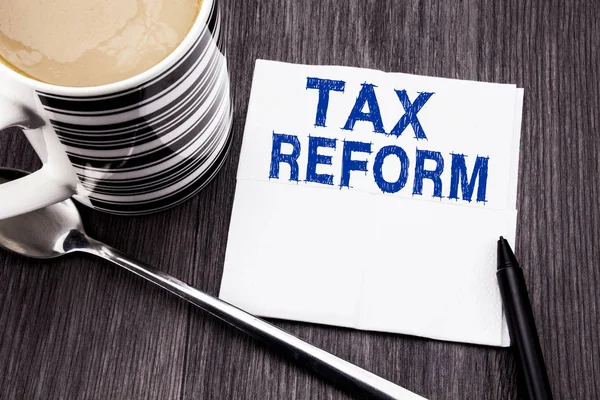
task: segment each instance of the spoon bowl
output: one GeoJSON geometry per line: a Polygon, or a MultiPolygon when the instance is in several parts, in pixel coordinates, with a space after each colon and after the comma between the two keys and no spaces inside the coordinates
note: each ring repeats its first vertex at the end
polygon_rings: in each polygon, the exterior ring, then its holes
{"type": "MultiPolygon", "coordinates": [[[[41,259],[46,259],[58,257],[68,252],[64,248],[64,240],[72,230],[84,233],[83,226],[78,210],[72,200],[66,200],[59,203],[21,215],[6,219],[0,221],[0,246],[20,255],[41,259]]],[[[26,176],[27,172],[15,169],[0,168],[0,184],[26,176]]]]}

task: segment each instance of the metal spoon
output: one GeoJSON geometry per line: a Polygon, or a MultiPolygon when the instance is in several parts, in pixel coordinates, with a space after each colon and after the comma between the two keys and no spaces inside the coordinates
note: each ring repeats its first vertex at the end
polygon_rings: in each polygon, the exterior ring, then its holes
{"type": "MultiPolygon", "coordinates": [[[[351,393],[372,398],[387,399],[415,400],[424,398],[310,344],[236,307],[194,288],[175,278],[135,260],[121,252],[87,236],[77,209],[71,199],[60,203],[22,215],[0,221],[0,246],[20,255],[41,259],[55,258],[69,253],[78,252],[90,253],[110,261],[152,282],[184,299],[272,347],[279,352],[325,378],[329,379],[351,393]]],[[[0,168],[0,184],[22,177],[28,173],[20,170],[0,168]]]]}

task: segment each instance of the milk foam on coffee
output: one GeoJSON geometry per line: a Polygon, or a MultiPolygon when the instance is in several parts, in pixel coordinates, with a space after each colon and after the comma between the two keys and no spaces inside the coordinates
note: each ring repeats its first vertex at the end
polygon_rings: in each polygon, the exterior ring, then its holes
{"type": "Polygon", "coordinates": [[[40,81],[63,86],[97,86],[130,78],[153,67],[169,55],[181,42],[191,28],[198,14],[201,0],[0,0],[0,59],[14,69],[40,81]]]}

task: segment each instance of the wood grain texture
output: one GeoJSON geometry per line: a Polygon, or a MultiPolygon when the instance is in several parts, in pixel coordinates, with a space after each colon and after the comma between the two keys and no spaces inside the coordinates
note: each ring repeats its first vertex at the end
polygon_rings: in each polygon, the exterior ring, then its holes
{"type": "MultiPolygon", "coordinates": [[[[517,84],[526,89],[521,150],[517,252],[525,268],[555,399],[600,399],[600,72],[600,4],[594,1],[484,0],[427,0],[346,2],[313,0],[293,1],[225,0],[226,32],[235,111],[233,151],[220,175],[199,196],[172,211],[141,218],[123,218],[82,210],[90,234],[211,293],[217,295],[221,277],[238,160],[254,62],[258,58],[313,64],[338,64],[445,77],[517,84]]],[[[233,329],[124,271],[83,255],[42,263],[0,252],[0,399],[341,399],[352,398],[307,373],[233,329]]],[[[331,352],[432,399],[520,399],[513,355],[505,349],[440,342],[412,337],[277,321],[278,325],[331,352]]],[[[22,135],[13,131],[0,135],[0,164],[32,170],[40,166],[22,135]]]]}

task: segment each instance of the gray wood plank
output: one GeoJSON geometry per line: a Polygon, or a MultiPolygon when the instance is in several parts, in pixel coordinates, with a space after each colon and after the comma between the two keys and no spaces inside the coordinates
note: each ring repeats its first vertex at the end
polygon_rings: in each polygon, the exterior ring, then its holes
{"type": "MultiPolygon", "coordinates": [[[[556,399],[600,399],[600,297],[597,290],[600,285],[600,71],[600,4],[587,1],[544,2],[533,0],[436,0],[336,2],[331,0],[225,1],[227,40],[235,106],[234,149],[222,172],[201,194],[179,208],[158,215],[128,219],[82,210],[91,234],[213,294],[218,294],[235,182],[235,175],[255,58],[317,64],[340,64],[455,78],[514,83],[526,88],[521,150],[517,252],[524,266],[556,399]]],[[[90,398],[139,399],[340,399],[351,398],[208,315],[102,261],[79,255],[46,263],[22,259],[0,251],[0,399],[90,398]]],[[[509,350],[305,324],[279,321],[275,323],[313,343],[431,399],[518,399],[515,365],[509,350]]],[[[0,164],[32,170],[40,165],[20,134],[1,134],[0,139],[0,164]]]]}

